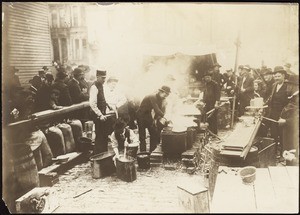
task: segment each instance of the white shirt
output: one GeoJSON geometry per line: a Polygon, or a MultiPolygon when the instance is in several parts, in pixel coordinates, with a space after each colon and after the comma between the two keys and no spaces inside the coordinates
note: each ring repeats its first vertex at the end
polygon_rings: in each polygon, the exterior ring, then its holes
{"type": "Polygon", "coordinates": [[[246,75],[245,77],[244,75],[242,83],[241,90],[245,90],[243,86],[244,83],[246,79],[246,75]]]}
{"type": "Polygon", "coordinates": [[[92,85],[90,89],[89,98],[89,103],[91,108],[95,113],[96,114],[99,116],[103,115],[99,109],[98,110],[97,104],[97,100],[98,90],[96,86],[94,85],[92,85]]]}
{"type": "MultiPolygon", "coordinates": [[[[110,139],[113,150],[115,148],[118,148],[118,142],[115,136],[115,132],[114,132],[110,135],[110,139]]],[[[136,143],[140,142],[139,141],[138,137],[137,136],[133,131],[134,130],[129,129],[130,135],[131,144],[136,143]]],[[[125,128],[123,134],[124,136],[125,134],[125,128]]]]}
{"type": "Polygon", "coordinates": [[[283,84],[284,83],[280,84],[277,84],[276,88],[276,92],[278,92],[282,86],[283,84]]]}

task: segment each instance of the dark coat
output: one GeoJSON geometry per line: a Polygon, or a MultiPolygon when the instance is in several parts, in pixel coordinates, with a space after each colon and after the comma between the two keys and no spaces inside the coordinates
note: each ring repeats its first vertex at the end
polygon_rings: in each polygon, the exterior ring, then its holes
{"type": "Polygon", "coordinates": [[[265,91],[264,97],[264,101],[267,101],[270,97],[271,96],[274,82],[274,79],[270,79],[272,80],[268,82],[266,82],[265,91]]]}
{"type": "Polygon", "coordinates": [[[68,86],[62,81],[58,80],[57,79],[53,85],[52,84],[53,89],[57,89],[60,93],[58,100],[58,104],[56,105],[63,106],[69,106],[73,104],[72,101],[69,90],[68,86]]]}
{"type": "Polygon", "coordinates": [[[217,82],[213,81],[205,83],[203,98],[203,102],[206,103],[207,106],[211,106],[214,107],[215,103],[220,100],[220,87],[217,82]]]}
{"type": "Polygon", "coordinates": [[[299,93],[298,95],[293,97],[286,106],[282,110],[280,118],[284,119],[287,121],[286,122],[283,126],[283,150],[290,150],[294,149],[299,150],[299,93]]]}
{"type": "Polygon", "coordinates": [[[238,92],[237,91],[235,84],[235,80],[237,79],[236,75],[233,74],[233,75],[229,77],[227,74],[224,74],[225,83],[223,84],[225,85],[226,82],[226,88],[225,90],[228,96],[230,97],[234,95],[234,93],[238,92]],[[231,90],[234,90],[233,94],[232,92],[231,94],[231,90]]]}
{"type": "Polygon", "coordinates": [[[83,93],[81,88],[79,84],[76,80],[72,79],[68,82],[68,86],[71,98],[73,103],[76,104],[81,102],[86,101],[90,98],[89,97],[88,95],[83,93]]]}
{"type": "Polygon", "coordinates": [[[243,77],[240,77],[239,79],[238,86],[240,93],[240,97],[244,97],[245,99],[249,100],[249,103],[252,97],[253,99],[254,87],[254,79],[248,74],[246,77],[244,84],[242,82],[243,82],[243,77]],[[243,88],[245,89],[245,92],[241,92],[241,90],[242,84],[243,84],[243,88]]]}
{"type": "Polygon", "coordinates": [[[154,118],[160,118],[164,117],[165,111],[165,106],[163,105],[163,101],[159,96],[158,94],[153,94],[146,96],[142,101],[138,110],[137,111],[137,116],[139,120],[142,120],[150,124],[152,124],[154,120],[154,118]],[[155,113],[155,117],[153,118],[151,114],[151,113],[153,109],[155,113]]]}
{"type": "Polygon", "coordinates": [[[49,104],[50,100],[50,96],[52,87],[47,85],[43,85],[37,92],[35,99],[35,111],[41,111],[45,110],[50,109],[50,105],[49,104]]]}

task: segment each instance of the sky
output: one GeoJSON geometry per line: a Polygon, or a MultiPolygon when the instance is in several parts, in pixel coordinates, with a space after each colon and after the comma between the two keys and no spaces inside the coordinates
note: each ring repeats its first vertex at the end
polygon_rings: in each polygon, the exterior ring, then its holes
{"type": "MultiPolygon", "coordinates": [[[[140,77],[139,74],[144,72],[143,61],[147,56],[162,56],[180,53],[191,55],[198,55],[216,53],[218,62],[222,65],[221,72],[234,67],[236,58],[236,49],[235,42],[239,36],[241,44],[239,49],[238,64],[247,64],[254,68],[260,68],[263,64],[273,69],[276,65],[283,65],[287,62],[292,63],[292,70],[297,73],[299,69],[298,54],[299,56],[298,43],[298,4],[284,3],[278,4],[270,3],[183,3],[122,3],[106,5],[95,5],[88,8],[87,16],[89,43],[98,43],[99,51],[94,53],[92,65],[96,67],[105,67],[111,72],[127,79],[129,76],[140,77]]],[[[157,76],[153,76],[153,81],[157,80],[157,76]]]]}

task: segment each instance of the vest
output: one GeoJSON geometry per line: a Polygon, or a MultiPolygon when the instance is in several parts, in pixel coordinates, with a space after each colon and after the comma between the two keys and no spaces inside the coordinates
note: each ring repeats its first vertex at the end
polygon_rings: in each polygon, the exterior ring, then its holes
{"type": "Polygon", "coordinates": [[[96,86],[98,90],[97,99],[97,105],[98,109],[102,112],[101,113],[105,115],[106,113],[106,107],[107,105],[104,94],[103,85],[101,83],[97,82],[95,82],[95,86],[96,86]]]}

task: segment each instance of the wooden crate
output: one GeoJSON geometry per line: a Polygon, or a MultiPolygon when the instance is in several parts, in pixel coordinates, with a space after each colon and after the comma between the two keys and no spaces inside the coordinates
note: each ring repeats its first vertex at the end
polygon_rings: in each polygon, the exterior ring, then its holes
{"type": "Polygon", "coordinates": [[[50,191],[50,187],[36,187],[25,194],[15,201],[16,205],[16,212],[19,213],[50,213],[54,211],[59,205],[57,201],[54,197],[52,192],[50,191]],[[35,203],[32,201],[34,200],[38,201],[35,203]]]}
{"type": "Polygon", "coordinates": [[[177,186],[178,190],[179,205],[182,210],[186,213],[209,213],[209,198],[208,189],[203,186],[199,184],[189,183],[183,183],[177,186]]]}

